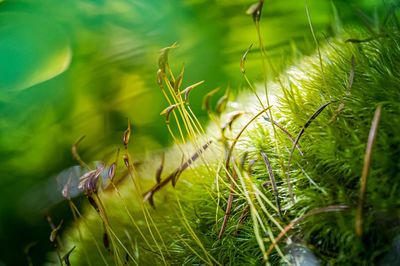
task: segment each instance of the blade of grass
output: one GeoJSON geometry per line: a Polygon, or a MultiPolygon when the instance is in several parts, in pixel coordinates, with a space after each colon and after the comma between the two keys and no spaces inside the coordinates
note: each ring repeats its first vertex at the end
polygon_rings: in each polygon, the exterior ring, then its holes
{"type": "Polygon", "coordinates": [[[375,141],[381,113],[382,105],[378,105],[376,109],[369,134],[368,141],[365,154],[364,163],[362,172],[360,189],[358,206],[357,211],[355,227],[356,229],[356,233],[360,238],[362,235],[362,224],[363,208],[367,183],[367,179],[372,153],[372,149],[375,141]]]}
{"type": "Polygon", "coordinates": [[[331,101],[327,103],[318,108],[318,109],[308,120],[298,134],[293,145],[289,155],[287,171],[287,182],[289,186],[289,193],[293,203],[295,203],[295,201],[292,189],[290,182],[290,165],[294,150],[301,137],[305,131],[306,129],[311,123],[327,106],[333,102],[334,101],[331,101]]]}
{"type": "Polygon", "coordinates": [[[235,183],[237,175],[236,176],[236,171],[233,170],[232,174],[230,191],[229,194],[228,201],[222,226],[221,227],[218,238],[221,239],[226,227],[228,219],[229,219],[230,213],[232,206],[234,195],[233,196],[233,191],[235,188],[235,183]]]}

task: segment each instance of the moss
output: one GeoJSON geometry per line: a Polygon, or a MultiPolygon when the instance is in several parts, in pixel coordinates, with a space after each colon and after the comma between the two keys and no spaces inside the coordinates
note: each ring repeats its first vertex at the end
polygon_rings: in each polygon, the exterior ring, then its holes
{"type": "MultiPolygon", "coordinates": [[[[150,157],[134,178],[142,185],[138,194],[129,178],[119,186],[122,200],[113,188],[100,194],[109,220],[108,235],[112,243],[109,252],[104,246],[102,220],[89,204],[83,211],[83,216],[64,234],[66,247],[77,246],[70,258],[72,265],[86,264],[85,251],[92,265],[104,264],[101,254],[109,264],[130,264],[151,265],[167,263],[175,265],[190,264],[259,265],[266,259],[265,254],[273,241],[285,227],[293,221],[299,221],[281,240],[268,258],[268,262],[275,265],[290,262],[350,265],[357,264],[400,263],[399,254],[394,252],[400,230],[399,174],[400,170],[400,73],[400,36],[395,29],[388,36],[361,43],[347,43],[333,39],[322,47],[324,74],[330,93],[325,88],[317,55],[304,58],[296,65],[280,76],[277,81],[268,85],[269,89],[276,92],[272,109],[273,119],[295,138],[316,110],[329,101],[334,101],[318,115],[306,129],[299,142],[303,156],[295,148],[290,166],[290,176],[295,202],[291,200],[286,178],[292,140],[277,126],[260,117],[252,123],[238,141],[231,160],[229,173],[236,172],[237,178],[231,211],[224,234],[219,238],[230,191],[230,182],[226,179],[224,166],[229,142],[217,142],[219,128],[210,124],[207,135],[215,141],[179,178],[176,187],[166,186],[154,193],[154,210],[147,202],[143,203],[142,193],[154,186],[154,174],[161,160],[155,155],[150,157]],[[369,133],[374,113],[378,105],[383,105],[371,161],[362,219],[363,231],[362,237],[356,236],[355,221],[358,206],[361,176],[369,133]],[[262,186],[270,179],[265,163],[260,155],[260,149],[268,156],[276,181],[282,215],[281,219],[276,209],[276,200],[271,186],[262,186]],[[298,220],[307,213],[329,206],[345,206],[346,208],[330,212],[326,211],[298,220]],[[349,89],[349,78],[354,60],[354,81],[349,89]],[[145,243],[135,224],[139,227],[149,244],[145,243]],[[240,161],[246,152],[247,156],[242,167],[240,161]],[[255,164],[248,170],[253,159],[255,164]],[[337,111],[342,103],[342,111],[337,111]],[[132,258],[127,259],[127,251],[132,258]]],[[[247,113],[233,123],[232,131],[226,130],[228,137],[233,138],[255,114],[262,109],[254,95],[245,93],[238,97],[239,107],[247,113]]],[[[180,165],[179,150],[176,146],[167,153],[163,178],[180,165]]],[[[193,144],[183,145],[186,155],[194,153],[205,140],[197,139],[193,144]]],[[[361,39],[365,34],[359,31],[349,32],[348,37],[361,39]]],[[[123,166],[120,165],[119,175],[123,175],[123,166]]],[[[236,110],[230,106],[226,112],[236,110]]]]}

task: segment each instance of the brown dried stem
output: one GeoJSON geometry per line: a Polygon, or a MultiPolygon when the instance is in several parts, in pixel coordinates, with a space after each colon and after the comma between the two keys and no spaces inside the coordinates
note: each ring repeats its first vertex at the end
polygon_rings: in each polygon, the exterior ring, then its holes
{"type": "Polygon", "coordinates": [[[291,229],[297,224],[303,220],[311,216],[316,214],[330,212],[337,211],[341,211],[349,208],[348,206],[342,205],[332,205],[334,206],[330,206],[314,210],[313,210],[309,212],[297,219],[293,221],[288,225],[287,225],[281,233],[276,237],[274,242],[272,243],[266,253],[266,257],[267,259],[273,249],[278,243],[288,232],[291,229]]]}
{"type": "Polygon", "coordinates": [[[356,221],[355,225],[356,229],[356,233],[360,238],[362,235],[362,222],[363,208],[367,183],[367,179],[372,152],[372,150],[375,140],[379,122],[382,108],[382,105],[378,105],[376,109],[369,134],[367,146],[365,155],[363,168],[362,173],[360,190],[358,207],[357,210],[356,221]]]}
{"type": "Polygon", "coordinates": [[[290,152],[288,163],[287,172],[287,180],[289,191],[289,193],[293,203],[295,202],[294,196],[293,194],[292,187],[290,181],[290,165],[293,153],[296,146],[299,141],[299,140],[305,131],[305,130],[318,115],[330,104],[335,101],[331,101],[327,103],[318,108],[318,109],[308,120],[300,131],[294,143],[290,152]]]}

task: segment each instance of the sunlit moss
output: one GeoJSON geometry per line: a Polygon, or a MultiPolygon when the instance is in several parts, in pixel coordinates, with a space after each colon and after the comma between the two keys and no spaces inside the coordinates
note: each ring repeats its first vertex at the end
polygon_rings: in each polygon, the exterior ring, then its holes
{"type": "MultiPolygon", "coordinates": [[[[207,132],[215,140],[211,146],[200,154],[194,165],[183,171],[175,187],[165,186],[151,196],[155,209],[150,206],[128,178],[116,189],[112,187],[99,195],[109,218],[109,230],[114,234],[114,244],[109,252],[103,247],[100,216],[88,205],[83,211],[84,215],[66,233],[66,247],[77,245],[70,258],[73,264],[84,264],[86,251],[92,264],[111,264],[123,262],[144,265],[165,264],[219,264],[228,265],[269,263],[273,264],[290,263],[356,264],[397,263],[399,254],[392,249],[400,230],[397,222],[400,203],[398,197],[400,134],[399,129],[400,107],[397,101],[400,97],[399,81],[400,53],[398,31],[392,28],[386,36],[366,42],[354,43],[332,40],[322,45],[321,51],[325,80],[321,76],[320,60],[317,54],[305,58],[279,77],[280,81],[267,84],[276,93],[272,113],[278,127],[274,133],[271,119],[261,117],[250,124],[238,141],[228,165],[225,160],[233,139],[262,108],[256,96],[248,93],[239,94],[238,104],[228,104],[226,112],[245,111],[244,115],[232,123],[233,128],[220,131],[217,125],[210,125],[207,132]],[[382,109],[370,164],[362,218],[363,232],[361,237],[356,234],[355,219],[359,202],[359,190],[368,137],[375,110],[380,105],[382,109]],[[267,156],[276,181],[276,191],[266,182],[270,179],[263,155],[267,156]],[[293,152],[290,169],[290,176],[294,198],[293,204],[286,179],[291,148],[293,152]],[[305,131],[299,142],[302,153],[294,146],[293,140],[282,129],[295,137],[303,127],[305,131]],[[225,213],[231,188],[233,200],[229,217],[225,213]],[[283,238],[271,251],[270,246],[278,236],[283,238]],[[222,235],[221,228],[224,218],[228,221],[222,235]],[[313,120],[309,119],[320,108],[320,112],[313,120]],[[325,89],[325,81],[330,90],[330,96],[325,89]],[[292,221],[285,234],[279,236],[292,221]],[[275,204],[278,195],[280,202],[279,207],[275,204]],[[79,236],[78,229],[83,232],[83,239],[79,236]],[[355,79],[350,82],[352,71],[355,79]],[[246,152],[245,161],[240,162],[246,152]],[[224,139],[219,133],[224,131],[224,139]],[[281,218],[277,208],[281,209],[281,218]]],[[[156,183],[155,173],[162,159],[155,154],[149,158],[141,169],[131,173],[141,192],[147,191],[156,183]]],[[[182,144],[166,152],[162,181],[181,164],[180,149],[186,154],[195,154],[197,144],[182,144]]],[[[342,36],[363,40],[369,34],[358,31],[350,31],[342,36]]],[[[227,122],[224,117],[214,120],[221,125],[227,122]]],[[[117,174],[124,176],[122,163],[117,174]]],[[[263,103],[266,96],[258,96],[263,103]]]]}

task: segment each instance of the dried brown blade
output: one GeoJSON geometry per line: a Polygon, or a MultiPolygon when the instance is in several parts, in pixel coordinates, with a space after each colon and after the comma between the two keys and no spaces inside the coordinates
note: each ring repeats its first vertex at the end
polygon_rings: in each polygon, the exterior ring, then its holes
{"type": "Polygon", "coordinates": [[[289,192],[291,198],[293,203],[295,202],[295,201],[290,180],[290,165],[294,150],[301,137],[305,131],[305,130],[311,123],[327,106],[333,102],[334,101],[330,101],[318,108],[318,109],[308,120],[300,131],[296,138],[289,155],[287,171],[287,181],[289,192]]]}
{"type": "Polygon", "coordinates": [[[231,208],[232,208],[233,198],[234,197],[233,192],[236,186],[235,183],[236,183],[237,175],[235,170],[233,170],[232,175],[231,185],[229,195],[226,209],[222,226],[221,227],[218,238],[221,239],[222,236],[225,230],[230,214],[231,208]]]}
{"type": "Polygon", "coordinates": [[[306,129],[317,116],[330,104],[333,102],[338,102],[336,101],[331,101],[327,103],[318,108],[318,109],[309,119],[304,126],[304,129],[306,129]]]}
{"type": "Polygon", "coordinates": [[[367,178],[372,154],[372,150],[376,137],[376,135],[381,115],[382,105],[378,105],[376,109],[370,130],[364,159],[364,163],[362,172],[360,189],[358,206],[357,210],[356,221],[355,228],[356,226],[356,233],[360,238],[362,235],[362,224],[363,208],[367,183],[367,178]]]}

